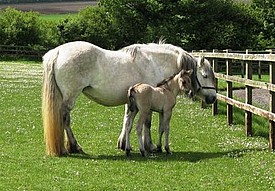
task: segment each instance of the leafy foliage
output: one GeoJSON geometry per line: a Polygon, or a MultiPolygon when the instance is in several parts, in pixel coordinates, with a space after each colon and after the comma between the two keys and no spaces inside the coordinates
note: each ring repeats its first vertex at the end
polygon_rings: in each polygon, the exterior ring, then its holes
{"type": "Polygon", "coordinates": [[[219,0],[200,1],[194,0],[170,0],[166,1],[154,0],[143,0],[139,1],[129,0],[101,0],[100,5],[106,8],[108,12],[114,19],[120,28],[120,32],[124,35],[123,38],[126,42],[125,44],[130,44],[134,42],[142,42],[155,41],[164,36],[170,43],[181,46],[188,50],[195,49],[210,49],[214,48],[223,49],[228,48],[235,49],[252,48],[254,44],[257,35],[258,21],[247,9],[239,4],[234,4],[233,1],[219,0]]]}
{"type": "Polygon", "coordinates": [[[0,41],[2,45],[30,46],[43,47],[51,47],[56,45],[59,43],[55,40],[57,33],[54,27],[51,23],[47,22],[43,22],[41,21],[37,12],[23,12],[12,8],[8,8],[0,12],[0,41]]]}
{"type": "Polygon", "coordinates": [[[238,50],[250,48],[254,49],[263,49],[274,46],[275,42],[274,15],[273,9],[274,5],[273,1],[266,1],[254,0],[253,5],[248,4],[244,5],[231,0],[169,0],[165,1],[159,0],[100,0],[98,6],[94,7],[87,7],[79,12],[77,15],[66,17],[66,19],[55,21],[48,21],[40,19],[38,13],[32,12],[23,12],[9,8],[0,12],[0,36],[1,44],[10,45],[18,45],[50,48],[69,41],[82,40],[90,42],[107,49],[117,49],[133,43],[142,43],[155,42],[162,38],[166,39],[167,42],[182,47],[187,50],[197,49],[233,49],[238,50]]]}
{"type": "Polygon", "coordinates": [[[114,48],[115,43],[116,39],[114,38],[117,34],[116,29],[111,21],[111,20],[103,7],[88,7],[79,12],[76,17],[70,17],[60,22],[57,27],[61,38],[62,43],[71,41],[80,40],[91,42],[105,48],[114,48]]]}
{"type": "Polygon", "coordinates": [[[275,46],[275,20],[275,10],[274,12],[275,6],[275,1],[273,0],[253,0],[252,7],[257,13],[257,17],[261,19],[262,23],[261,30],[261,32],[259,36],[260,44],[261,42],[262,47],[267,48],[274,48],[275,46]]]}

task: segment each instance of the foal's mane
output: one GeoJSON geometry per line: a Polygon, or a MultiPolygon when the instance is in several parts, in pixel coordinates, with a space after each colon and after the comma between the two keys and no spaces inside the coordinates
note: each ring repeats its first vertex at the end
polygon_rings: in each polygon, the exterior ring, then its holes
{"type": "Polygon", "coordinates": [[[159,87],[164,86],[170,81],[178,74],[176,73],[171,76],[163,80],[156,85],[156,87],[159,87]]]}

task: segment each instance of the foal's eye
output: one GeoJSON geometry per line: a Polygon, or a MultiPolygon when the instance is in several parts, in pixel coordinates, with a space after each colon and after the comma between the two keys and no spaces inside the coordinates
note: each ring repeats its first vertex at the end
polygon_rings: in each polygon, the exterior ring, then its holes
{"type": "Polygon", "coordinates": [[[206,73],[204,73],[202,74],[203,78],[207,78],[208,77],[206,73]]]}

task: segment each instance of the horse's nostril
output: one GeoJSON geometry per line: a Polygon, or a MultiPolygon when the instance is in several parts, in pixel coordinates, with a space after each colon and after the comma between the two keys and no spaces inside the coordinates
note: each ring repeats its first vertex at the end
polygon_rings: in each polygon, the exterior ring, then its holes
{"type": "Polygon", "coordinates": [[[208,104],[213,104],[216,100],[216,96],[208,96],[205,98],[205,102],[208,104]]]}

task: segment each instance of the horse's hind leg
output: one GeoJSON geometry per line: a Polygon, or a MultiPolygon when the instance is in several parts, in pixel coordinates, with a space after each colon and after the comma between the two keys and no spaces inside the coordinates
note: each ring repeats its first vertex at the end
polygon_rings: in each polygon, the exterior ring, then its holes
{"type": "Polygon", "coordinates": [[[137,108],[133,111],[132,112],[133,118],[131,122],[129,123],[131,123],[129,127],[128,125],[126,128],[125,143],[125,148],[126,156],[129,156],[130,154],[131,147],[130,144],[130,134],[132,127],[132,125],[134,118],[136,115],[138,111],[137,108]]]}
{"type": "Polygon", "coordinates": [[[126,144],[126,134],[128,130],[129,134],[131,131],[134,118],[136,116],[137,112],[138,111],[131,112],[129,108],[128,104],[125,104],[125,112],[123,122],[123,126],[122,130],[118,139],[117,145],[118,149],[125,150],[126,144]]]}
{"type": "Polygon", "coordinates": [[[67,151],[70,153],[82,153],[83,151],[81,147],[79,146],[75,137],[70,126],[70,112],[71,110],[68,105],[64,104],[63,109],[63,121],[65,125],[65,129],[67,137],[67,151]]]}

